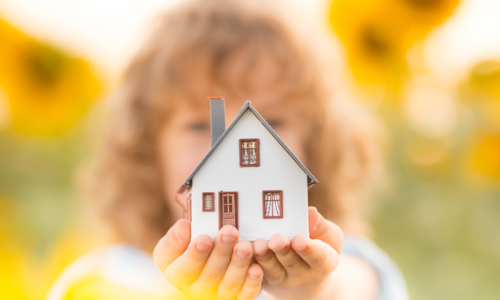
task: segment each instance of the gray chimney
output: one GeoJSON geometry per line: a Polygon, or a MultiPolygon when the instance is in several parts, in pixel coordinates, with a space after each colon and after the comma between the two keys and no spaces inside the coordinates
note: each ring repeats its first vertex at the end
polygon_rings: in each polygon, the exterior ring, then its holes
{"type": "Polygon", "coordinates": [[[224,97],[211,97],[207,99],[211,100],[210,101],[210,114],[211,120],[210,124],[211,130],[211,143],[212,147],[218,140],[221,137],[225,130],[225,120],[224,97]]]}

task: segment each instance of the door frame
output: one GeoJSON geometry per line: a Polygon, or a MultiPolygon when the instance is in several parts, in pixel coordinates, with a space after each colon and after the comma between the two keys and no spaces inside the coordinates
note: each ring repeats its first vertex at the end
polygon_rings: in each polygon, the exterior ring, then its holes
{"type": "Polygon", "coordinates": [[[219,216],[219,230],[220,230],[222,226],[222,207],[223,209],[222,200],[222,194],[233,194],[235,195],[234,199],[235,203],[234,207],[235,215],[235,226],[239,231],[239,223],[238,198],[238,192],[234,191],[222,191],[222,190],[218,192],[218,196],[219,200],[218,202],[219,206],[218,210],[219,216]]]}

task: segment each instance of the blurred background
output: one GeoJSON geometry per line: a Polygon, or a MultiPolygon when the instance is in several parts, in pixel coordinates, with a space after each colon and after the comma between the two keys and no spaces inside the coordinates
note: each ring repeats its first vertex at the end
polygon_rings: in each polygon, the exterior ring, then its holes
{"type": "MultiPolygon", "coordinates": [[[[374,239],[398,263],[406,278],[412,299],[500,299],[500,233],[500,2],[496,0],[323,0],[308,1],[288,0],[325,26],[340,46],[345,64],[342,71],[348,89],[380,116],[387,130],[387,166],[390,179],[388,190],[380,194],[368,211],[375,232],[374,239]]],[[[91,158],[103,120],[106,93],[112,88],[130,57],[141,43],[153,17],[180,0],[105,0],[0,0],[0,299],[43,299],[49,287],[67,264],[99,244],[99,239],[80,200],[77,188],[78,170],[91,158]]]]}

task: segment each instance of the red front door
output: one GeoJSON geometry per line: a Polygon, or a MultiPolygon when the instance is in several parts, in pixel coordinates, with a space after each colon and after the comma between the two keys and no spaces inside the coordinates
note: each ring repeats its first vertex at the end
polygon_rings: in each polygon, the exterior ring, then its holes
{"type": "Polygon", "coordinates": [[[226,225],[231,225],[238,228],[237,215],[238,214],[237,207],[238,209],[237,200],[237,192],[220,192],[220,203],[219,207],[220,223],[219,229],[226,225]]]}

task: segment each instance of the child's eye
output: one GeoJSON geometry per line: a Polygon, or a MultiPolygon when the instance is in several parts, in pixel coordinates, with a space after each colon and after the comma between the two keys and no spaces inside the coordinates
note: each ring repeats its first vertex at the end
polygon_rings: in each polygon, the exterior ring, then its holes
{"type": "Polygon", "coordinates": [[[275,119],[271,119],[267,121],[270,126],[274,129],[276,129],[280,127],[281,125],[282,127],[283,122],[281,120],[275,119]]]}
{"type": "Polygon", "coordinates": [[[194,122],[189,125],[189,130],[191,130],[197,132],[201,132],[209,130],[209,126],[207,123],[203,122],[194,122]]]}

